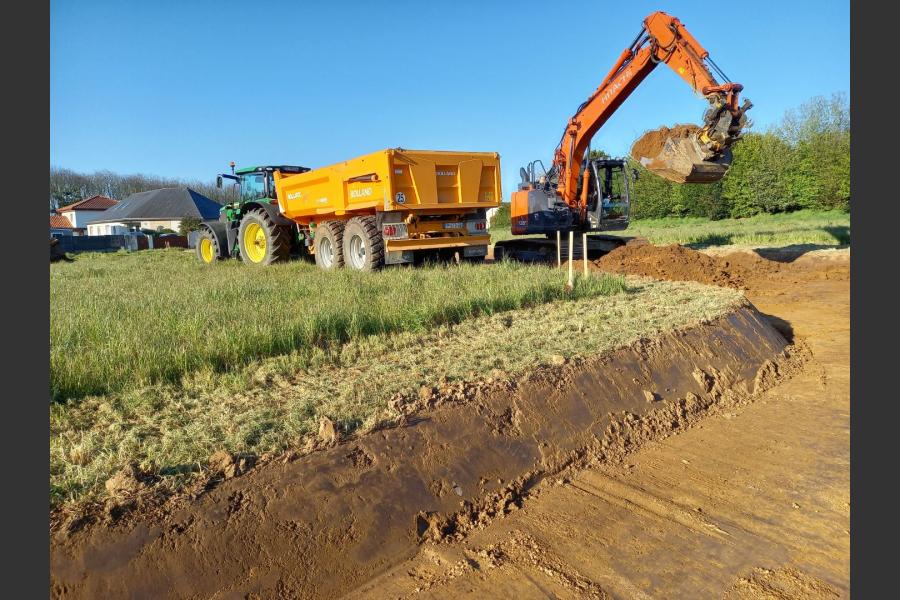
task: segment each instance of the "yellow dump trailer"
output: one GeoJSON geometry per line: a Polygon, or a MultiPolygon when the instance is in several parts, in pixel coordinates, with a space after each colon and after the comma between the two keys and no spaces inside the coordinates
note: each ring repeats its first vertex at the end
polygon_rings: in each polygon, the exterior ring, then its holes
{"type": "Polygon", "coordinates": [[[500,157],[496,153],[407,150],[398,148],[379,151],[340,163],[295,174],[274,170],[273,177],[280,215],[296,224],[309,252],[315,255],[317,264],[326,270],[343,266],[360,270],[372,270],[382,265],[414,262],[417,255],[430,254],[439,256],[457,253],[462,259],[483,260],[489,241],[485,211],[498,206],[501,200],[500,157]]]}

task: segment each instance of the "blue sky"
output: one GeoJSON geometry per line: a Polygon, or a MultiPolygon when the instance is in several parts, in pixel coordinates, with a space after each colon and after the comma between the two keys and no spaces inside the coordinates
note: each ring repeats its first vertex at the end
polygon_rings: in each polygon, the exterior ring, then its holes
{"type": "MultiPolygon", "coordinates": [[[[679,17],[731,79],[742,83],[755,106],[748,114],[760,129],[778,121],[785,111],[816,95],[850,90],[850,10],[848,1],[753,2],[712,5],[708,2],[580,2],[567,12],[564,3],[542,2],[351,2],[112,2],[50,1],[50,164],[82,171],[102,170],[210,180],[233,159],[239,165],[287,163],[318,167],[387,147],[500,152],[505,197],[514,189],[519,167],[537,157],[548,163],[568,118],[596,86],[637,32],[644,17],[657,9],[679,17]]],[[[641,132],[659,125],[699,121],[706,103],[665,66],[658,67],[596,135],[592,145],[622,156],[641,132]]]]}

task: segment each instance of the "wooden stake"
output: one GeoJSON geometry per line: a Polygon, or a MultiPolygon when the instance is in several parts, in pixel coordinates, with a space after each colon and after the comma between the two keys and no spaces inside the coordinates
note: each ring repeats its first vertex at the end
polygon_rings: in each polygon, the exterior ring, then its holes
{"type": "Polygon", "coordinates": [[[583,258],[583,273],[586,278],[588,275],[588,261],[587,238],[587,233],[583,233],[582,236],[583,258]]]}
{"type": "Polygon", "coordinates": [[[570,230],[569,235],[568,262],[568,286],[571,290],[574,286],[574,272],[573,261],[574,239],[574,232],[570,230]]]}
{"type": "Polygon", "coordinates": [[[559,269],[561,266],[561,235],[559,230],[557,230],[556,233],[557,257],[557,265],[559,269]]]}

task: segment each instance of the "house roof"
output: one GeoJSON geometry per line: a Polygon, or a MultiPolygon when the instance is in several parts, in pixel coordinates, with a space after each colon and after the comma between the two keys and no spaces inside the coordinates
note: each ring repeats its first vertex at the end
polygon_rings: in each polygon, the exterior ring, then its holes
{"type": "Polygon", "coordinates": [[[73,226],[67,217],[62,215],[56,214],[50,214],[50,228],[58,228],[73,229],[73,226]]]}
{"type": "Polygon", "coordinates": [[[102,219],[90,221],[91,224],[114,222],[149,220],[178,220],[188,217],[204,219],[215,219],[219,217],[220,205],[214,201],[189,188],[182,187],[157,189],[134,194],[104,212],[102,219]]]}
{"type": "Polygon", "coordinates": [[[101,195],[95,195],[60,208],[58,212],[65,212],[75,210],[86,210],[99,211],[106,210],[118,204],[118,201],[101,195]]]}

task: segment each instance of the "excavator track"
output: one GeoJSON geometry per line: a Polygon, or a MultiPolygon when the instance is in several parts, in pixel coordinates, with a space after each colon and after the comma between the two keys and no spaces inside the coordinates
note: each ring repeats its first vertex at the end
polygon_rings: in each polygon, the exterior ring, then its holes
{"type": "MultiPolygon", "coordinates": [[[[557,262],[557,243],[555,238],[551,239],[546,237],[534,237],[499,241],[494,244],[494,260],[514,260],[519,262],[551,264],[557,262]]],[[[604,234],[588,234],[587,239],[587,256],[589,260],[595,260],[630,241],[633,237],[616,236],[604,234]]],[[[574,238],[573,251],[573,260],[582,260],[584,256],[584,249],[581,232],[576,232],[574,238]]],[[[569,254],[568,233],[562,232],[560,242],[560,258],[564,263],[568,258],[569,254]]]]}

